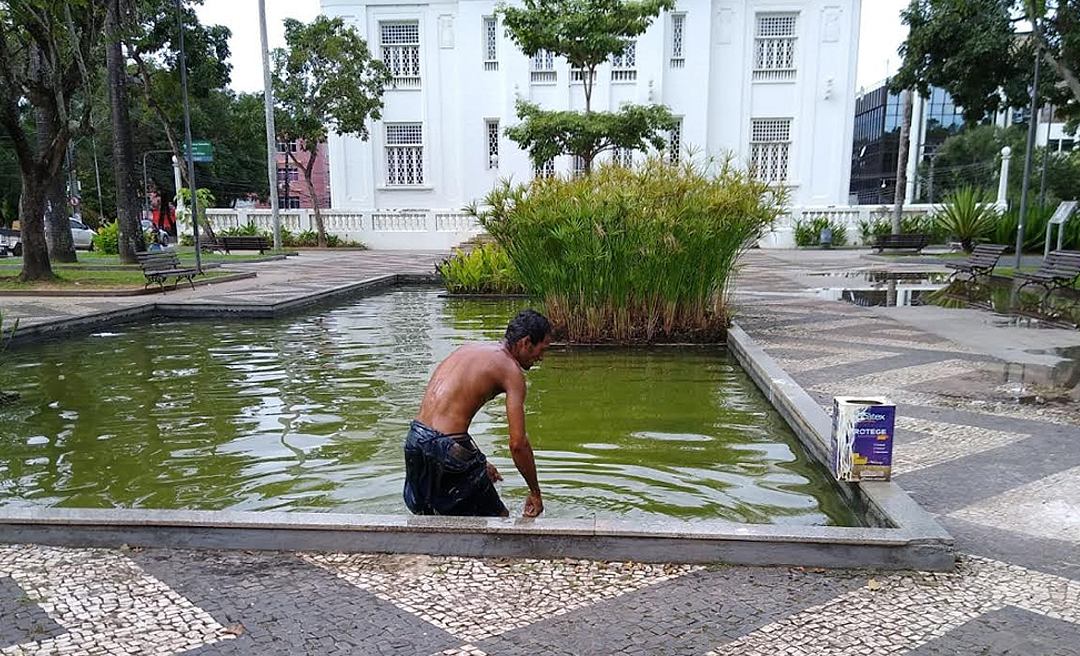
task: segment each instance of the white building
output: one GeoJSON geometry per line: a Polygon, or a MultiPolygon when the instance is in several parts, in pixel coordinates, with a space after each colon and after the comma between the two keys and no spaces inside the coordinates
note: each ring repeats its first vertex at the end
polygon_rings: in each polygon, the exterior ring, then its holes
{"type": "MultiPolygon", "coordinates": [[[[848,197],[860,0],[678,0],[675,11],[661,14],[624,55],[598,69],[592,104],[594,110],[615,110],[624,102],[666,104],[683,122],[672,138],[681,149],[713,154],[732,152],[743,162],[754,161],[762,175],[791,187],[793,204],[824,205],[845,203],[848,197]]],[[[356,27],[396,76],[396,87],[386,93],[382,121],[372,127],[370,142],[331,136],[329,147],[334,209],[353,211],[402,210],[453,211],[485,195],[500,178],[528,181],[535,173],[526,153],[501,133],[516,122],[515,99],[518,95],[550,109],[583,109],[582,73],[570,70],[566,60],[548,55],[527,58],[504,33],[491,0],[432,2],[397,0],[322,0],[322,12],[356,27]]],[[[574,170],[570,156],[552,162],[558,172],[574,170]]]]}

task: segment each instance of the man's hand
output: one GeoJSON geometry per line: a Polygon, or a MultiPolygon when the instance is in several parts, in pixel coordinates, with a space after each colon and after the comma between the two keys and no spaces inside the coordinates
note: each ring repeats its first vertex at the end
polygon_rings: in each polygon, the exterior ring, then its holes
{"type": "Polygon", "coordinates": [[[539,493],[530,492],[525,502],[523,516],[526,517],[536,517],[543,512],[543,504],[541,496],[539,493]]]}
{"type": "Polygon", "coordinates": [[[487,473],[492,483],[500,482],[504,480],[502,475],[500,474],[495,466],[489,462],[486,465],[487,473]]]}

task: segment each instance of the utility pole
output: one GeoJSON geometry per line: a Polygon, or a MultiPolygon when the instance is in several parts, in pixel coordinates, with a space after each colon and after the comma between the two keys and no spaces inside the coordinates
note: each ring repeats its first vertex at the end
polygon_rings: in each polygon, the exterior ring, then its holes
{"type": "Polygon", "coordinates": [[[199,216],[195,177],[188,96],[186,61],[184,42],[182,11],[180,0],[174,0],[174,4],[177,15],[177,20],[179,36],[179,65],[180,69],[183,112],[185,131],[186,157],[189,176],[189,184],[192,206],[191,211],[194,239],[196,270],[201,273],[201,253],[198,220],[199,216]]]}
{"type": "Polygon", "coordinates": [[[1029,180],[1033,147],[1036,135],[1038,90],[1040,63],[1042,52],[1041,47],[1036,49],[1033,82],[1031,90],[1029,125],[1026,147],[1019,216],[1017,237],[1015,249],[1014,272],[1019,272],[1021,264],[1023,242],[1024,242],[1027,207],[1029,180]]]}
{"type": "Polygon", "coordinates": [[[274,101],[270,68],[266,18],[265,0],[258,0],[264,84],[265,121],[267,148],[267,163],[275,250],[281,250],[281,222],[277,189],[276,131],[274,121],[274,101]]]}
{"type": "Polygon", "coordinates": [[[74,141],[69,141],[68,146],[67,159],[69,178],[68,188],[69,194],[69,201],[72,207],[72,211],[74,220],[81,222],[80,194],[74,151],[74,141]]]}

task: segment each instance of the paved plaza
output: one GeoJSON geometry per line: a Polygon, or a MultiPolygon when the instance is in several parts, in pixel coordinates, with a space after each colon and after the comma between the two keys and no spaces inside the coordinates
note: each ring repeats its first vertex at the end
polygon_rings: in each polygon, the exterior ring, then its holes
{"type": "MultiPolygon", "coordinates": [[[[1080,656],[1080,405],[1017,378],[1018,364],[1005,365],[1000,356],[1045,363],[1037,344],[1079,345],[1080,334],[977,322],[990,313],[960,314],[972,322],[966,329],[927,320],[938,308],[868,308],[826,299],[814,292],[814,274],[877,266],[852,252],[754,252],[746,255],[737,285],[738,323],[824,407],[839,393],[883,393],[898,403],[897,482],[954,535],[961,560],[953,573],[887,572],[573,561],[499,560],[446,557],[157,549],[69,549],[31,545],[0,545],[0,654],[310,655],[323,654],[521,656],[537,654],[674,656],[879,655],[1080,656]],[[1003,340],[1028,345],[1012,354],[1001,351],[1003,340]],[[1035,403],[1016,403],[1016,397],[1041,396],[1035,403]]],[[[387,273],[429,273],[438,254],[363,253],[303,256],[284,262],[237,266],[258,272],[256,279],[169,293],[169,302],[254,303],[272,293],[286,298],[387,273]]],[[[0,298],[4,313],[34,324],[155,299],[0,298]]]]}

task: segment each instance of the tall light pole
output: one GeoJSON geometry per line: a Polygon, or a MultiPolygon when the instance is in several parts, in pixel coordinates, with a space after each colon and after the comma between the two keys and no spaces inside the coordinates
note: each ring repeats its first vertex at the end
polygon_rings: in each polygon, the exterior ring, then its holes
{"type": "Polygon", "coordinates": [[[186,158],[189,177],[189,186],[192,208],[192,218],[196,265],[196,270],[201,273],[201,252],[198,219],[199,215],[195,179],[187,86],[187,73],[183,30],[182,11],[180,0],[174,0],[174,4],[177,14],[177,21],[179,36],[179,64],[181,76],[181,84],[183,113],[185,129],[186,158]]]}
{"type": "Polygon", "coordinates": [[[1018,225],[1018,230],[1015,249],[1014,272],[1019,272],[1021,264],[1023,242],[1024,242],[1029,180],[1033,147],[1036,136],[1037,122],[1037,110],[1040,61],[1042,54],[1041,46],[1035,52],[1035,64],[1031,92],[1029,126],[1026,146],[1024,167],[1018,225]]]}
{"type": "Polygon", "coordinates": [[[266,19],[265,0],[259,0],[260,31],[263,67],[265,112],[265,121],[267,148],[267,163],[274,237],[274,247],[276,251],[282,249],[281,238],[281,223],[277,190],[276,132],[274,121],[274,102],[270,67],[266,19]]]}

